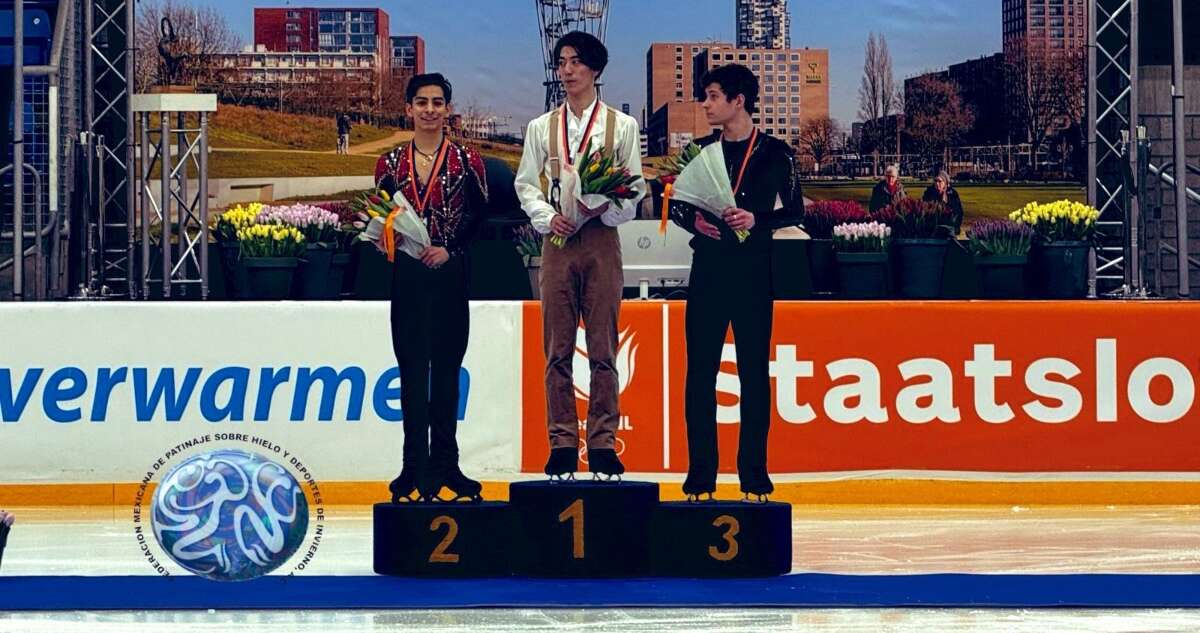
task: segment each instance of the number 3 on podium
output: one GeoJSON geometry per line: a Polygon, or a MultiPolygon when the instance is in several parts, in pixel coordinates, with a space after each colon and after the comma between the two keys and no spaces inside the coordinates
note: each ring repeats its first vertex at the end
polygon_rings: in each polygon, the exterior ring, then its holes
{"type": "Polygon", "coordinates": [[[716,546],[708,546],[708,552],[709,556],[717,561],[724,562],[732,560],[738,555],[739,545],[735,537],[740,533],[740,525],[737,519],[729,515],[721,515],[712,522],[713,527],[726,527],[727,529],[722,536],[728,545],[724,551],[720,551],[716,546]]]}
{"type": "Polygon", "coordinates": [[[584,542],[584,508],[582,499],[577,499],[561,513],[558,518],[560,523],[568,521],[573,521],[573,559],[583,559],[585,555],[584,542]]]}

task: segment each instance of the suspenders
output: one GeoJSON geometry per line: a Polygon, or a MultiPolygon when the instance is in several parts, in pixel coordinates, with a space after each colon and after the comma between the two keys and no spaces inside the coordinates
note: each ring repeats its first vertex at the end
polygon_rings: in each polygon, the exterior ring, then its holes
{"type": "MultiPolygon", "coordinates": [[[[566,124],[562,119],[562,110],[556,107],[550,114],[548,130],[549,136],[549,160],[551,168],[551,182],[548,202],[556,209],[560,209],[561,189],[560,191],[561,164],[562,158],[561,153],[563,149],[569,152],[570,148],[560,148],[560,141],[562,133],[561,125],[566,124]]],[[[616,110],[606,104],[599,103],[606,109],[604,146],[609,152],[614,151],[615,130],[616,122],[616,110]]]]}

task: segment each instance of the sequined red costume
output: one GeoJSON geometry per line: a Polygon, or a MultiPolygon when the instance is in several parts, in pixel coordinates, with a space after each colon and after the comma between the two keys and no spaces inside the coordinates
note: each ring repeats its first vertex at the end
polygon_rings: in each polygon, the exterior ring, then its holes
{"type": "MultiPolygon", "coordinates": [[[[444,246],[452,256],[464,255],[466,245],[482,217],[487,201],[486,173],[482,158],[475,149],[451,142],[444,166],[431,183],[433,190],[430,194],[425,220],[433,246],[444,246]]],[[[413,202],[426,193],[425,188],[414,182],[410,175],[408,146],[404,145],[380,157],[375,168],[375,180],[378,186],[392,194],[400,190],[408,201],[413,202]]]]}

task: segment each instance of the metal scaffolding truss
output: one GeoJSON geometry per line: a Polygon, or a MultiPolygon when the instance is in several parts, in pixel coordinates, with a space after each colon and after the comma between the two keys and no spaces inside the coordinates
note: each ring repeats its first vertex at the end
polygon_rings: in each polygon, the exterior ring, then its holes
{"type": "MultiPolygon", "coordinates": [[[[1102,233],[1092,269],[1090,289],[1095,293],[1127,297],[1147,296],[1144,268],[1149,260],[1158,292],[1163,286],[1161,259],[1163,253],[1176,256],[1177,296],[1184,299],[1191,296],[1190,269],[1200,267],[1200,262],[1189,256],[1189,204],[1200,204],[1200,193],[1188,188],[1185,173],[1200,174],[1200,167],[1187,164],[1187,115],[1184,110],[1185,94],[1183,0],[1171,0],[1171,21],[1172,74],[1170,82],[1171,112],[1139,112],[1140,24],[1139,5],[1146,0],[1091,0],[1089,4],[1088,171],[1088,199],[1101,213],[1098,230],[1102,233]],[[1142,211],[1147,207],[1148,191],[1160,192],[1165,184],[1173,191],[1174,222],[1172,244],[1166,240],[1161,221],[1155,247],[1148,254],[1142,229],[1147,220],[1142,211]],[[1171,160],[1165,164],[1153,164],[1145,124],[1165,119],[1171,120],[1171,160]]],[[[1167,0],[1154,5],[1159,11],[1167,0]]]]}
{"type": "Polygon", "coordinates": [[[141,164],[137,183],[140,199],[140,238],[141,248],[140,289],[143,298],[151,297],[157,283],[163,299],[186,295],[189,286],[199,286],[198,298],[208,298],[208,191],[207,168],[209,115],[216,110],[216,95],[135,95],[133,105],[139,120],[141,164]]]}
{"type": "Polygon", "coordinates": [[[1137,22],[1138,0],[1089,0],[1088,104],[1088,165],[1087,188],[1089,203],[1101,211],[1097,226],[1100,239],[1094,254],[1089,285],[1090,294],[1133,294],[1139,292],[1142,285],[1136,249],[1139,217],[1138,199],[1131,194],[1132,174],[1137,162],[1137,153],[1129,150],[1129,138],[1137,139],[1138,105],[1138,33],[1137,22]]]}
{"type": "Polygon", "coordinates": [[[134,158],[134,128],[130,100],[134,70],[134,0],[84,0],[84,13],[88,47],[85,64],[87,93],[85,113],[91,179],[89,186],[93,197],[86,228],[87,254],[87,293],[91,295],[136,297],[134,266],[134,225],[131,220],[134,206],[134,188],[131,180],[134,158]]]}
{"type": "Polygon", "coordinates": [[[557,61],[554,57],[553,52],[558,39],[572,31],[581,31],[591,34],[604,42],[608,18],[609,0],[535,0],[542,41],[542,51],[546,76],[544,84],[546,88],[545,109],[547,111],[562,103],[565,93],[557,75],[557,61]]]}

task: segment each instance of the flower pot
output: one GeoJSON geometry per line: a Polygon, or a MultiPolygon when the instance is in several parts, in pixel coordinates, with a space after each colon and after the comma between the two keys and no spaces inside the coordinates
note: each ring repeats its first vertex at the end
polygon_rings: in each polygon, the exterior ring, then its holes
{"type": "Polygon", "coordinates": [[[838,269],[840,293],[841,298],[850,299],[872,299],[888,297],[889,281],[888,252],[850,253],[837,252],[836,257],[838,269]]]}
{"type": "Polygon", "coordinates": [[[816,294],[829,294],[836,293],[838,289],[838,266],[833,247],[833,239],[812,239],[807,241],[808,249],[808,258],[812,292],[816,294]]]}
{"type": "Polygon", "coordinates": [[[321,297],[327,299],[338,299],[342,291],[347,273],[350,265],[351,257],[350,253],[336,253],[331,257],[326,286],[326,296],[321,297]]]}
{"type": "Polygon", "coordinates": [[[1027,297],[1025,278],[1028,255],[984,255],[976,254],[974,260],[979,279],[980,297],[990,299],[1018,299],[1027,297]]]}
{"type": "Polygon", "coordinates": [[[1078,299],[1086,297],[1087,289],[1089,243],[1081,241],[1061,241],[1041,244],[1035,249],[1035,275],[1039,296],[1046,298],[1065,299],[1078,299]]]}
{"type": "Polygon", "coordinates": [[[540,300],[540,273],[542,257],[527,257],[526,267],[529,277],[532,296],[533,300],[540,300]]]}
{"type": "Polygon", "coordinates": [[[222,242],[220,246],[221,258],[221,268],[229,298],[234,299],[245,298],[249,285],[245,268],[242,264],[240,256],[240,245],[236,241],[231,243],[222,242]]]}
{"type": "Polygon", "coordinates": [[[242,259],[248,278],[248,295],[243,298],[261,300],[276,300],[289,298],[291,292],[294,273],[299,264],[299,258],[291,257],[251,257],[242,259]]]}
{"type": "Polygon", "coordinates": [[[295,296],[301,299],[311,300],[328,298],[329,269],[335,252],[332,244],[316,243],[307,245],[305,254],[296,280],[297,290],[295,296]]]}
{"type": "Polygon", "coordinates": [[[898,295],[905,298],[933,299],[941,295],[942,282],[946,253],[950,241],[944,238],[936,239],[898,239],[893,242],[896,250],[898,274],[898,295]]]}

